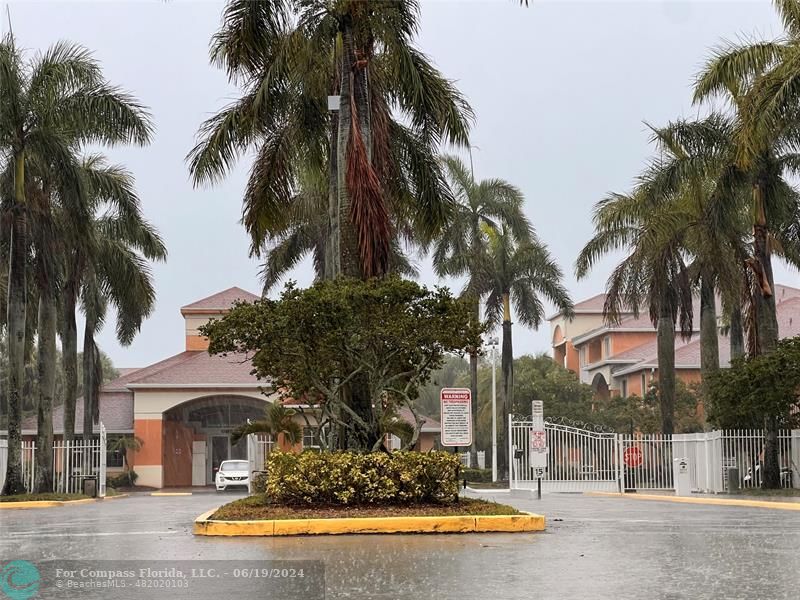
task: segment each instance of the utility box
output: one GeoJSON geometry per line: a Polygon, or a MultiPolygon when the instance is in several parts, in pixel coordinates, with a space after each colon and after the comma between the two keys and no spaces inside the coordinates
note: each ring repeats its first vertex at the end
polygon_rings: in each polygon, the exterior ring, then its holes
{"type": "Polygon", "coordinates": [[[82,479],[82,493],[87,496],[94,498],[98,497],[97,496],[97,477],[86,477],[82,479]]]}
{"type": "Polygon", "coordinates": [[[727,470],[727,485],[728,493],[733,494],[737,494],[740,492],[739,471],[738,467],[729,467],[727,470]]]}
{"type": "Polygon", "coordinates": [[[678,496],[690,496],[692,492],[692,485],[688,459],[687,457],[673,459],[673,477],[675,488],[675,494],[678,496]]]}

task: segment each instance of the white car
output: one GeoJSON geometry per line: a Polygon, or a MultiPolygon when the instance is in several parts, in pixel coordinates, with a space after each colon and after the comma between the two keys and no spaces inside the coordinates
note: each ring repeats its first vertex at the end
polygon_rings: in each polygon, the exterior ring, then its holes
{"type": "Polygon", "coordinates": [[[239,460],[226,460],[221,463],[215,478],[215,485],[218,492],[224,491],[230,487],[237,487],[242,486],[246,488],[249,487],[249,475],[248,471],[249,465],[247,461],[239,460]]]}

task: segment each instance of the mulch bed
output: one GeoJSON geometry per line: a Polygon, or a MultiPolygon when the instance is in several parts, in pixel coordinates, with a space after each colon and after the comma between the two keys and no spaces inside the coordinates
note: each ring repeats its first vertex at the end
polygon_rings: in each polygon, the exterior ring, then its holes
{"type": "Polygon", "coordinates": [[[272,520],[305,519],[361,518],[382,517],[487,515],[516,515],[521,513],[513,507],[483,500],[463,498],[456,503],[448,504],[433,504],[397,506],[290,506],[267,504],[262,496],[252,496],[224,505],[212,515],[211,520],[272,520]]]}

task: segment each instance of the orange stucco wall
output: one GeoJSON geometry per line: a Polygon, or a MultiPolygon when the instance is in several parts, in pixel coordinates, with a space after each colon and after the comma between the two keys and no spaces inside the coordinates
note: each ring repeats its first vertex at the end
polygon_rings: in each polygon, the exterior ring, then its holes
{"type": "Polygon", "coordinates": [[[566,344],[566,368],[574,372],[578,373],[580,368],[579,361],[579,354],[577,350],[569,340],[566,344]]]}
{"type": "Polygon", "coordinates": [[[208,338],[202,336],[192,335],[187,335],[186,338],[185,347],[186,351],[200,351],[207,350],[209,346],[209,342],[208,338]]]}
{"type": "Polygon", "coordinates": [[[136,465],[161,465],[163,458],[163,421],[159,419],[136,419],[134,422],[134,432],[135,436],[141,439],[143,443],[139,451],[135,452],[132,463],[136,465]]]}
{"type": "Polygon", "coordinates": [[[611,332],[611,350],[612,354],[618,354],[640,345],[650,342],[656,338],[656,331],[650,332],[611,332]]]}
{"type": "MultiPolygon", "coordinates": [[[[643,396],[647,389],[642,390],[641,381],[641,374],[645,371],[646,377],[646,386],[649,387],[653,381],[657,381],[658,375],[657,370],[652,373],[649,368],[626,375],[627,385],[627,395],[632,395],[643,396]]],[[[699,383],[701,379],[700,369],[676,369],[677,378],[686,384],[699,383]]]]}

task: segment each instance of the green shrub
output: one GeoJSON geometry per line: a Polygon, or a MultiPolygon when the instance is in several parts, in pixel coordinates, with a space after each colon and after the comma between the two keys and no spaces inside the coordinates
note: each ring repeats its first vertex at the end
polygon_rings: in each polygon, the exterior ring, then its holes
{"type": "Polygon", "coordinates": [[[123,472],[115,476],[107,478],[106,486],[114,488],[128,487],[135,485],[138,475],[135,471],[132,470],[123,472]]]}
{"type": "Polygon", "coordinates": [[[465,478],[468,482],[483,483],[487,483],[492,481],[492,472],[490,469],[468,468],[462,468],[460,475],[460,479],[464,480],[465,478]]]}
{"type": "Polygon", "coordinates": [[[396,452],[390,455],[382,452],[369,453],[337,452],[305,452],[297,454],[274,451],[268,456],[267,467],[268,472],[266,493],[269,501],[289,505],[378,505],[436,503],[454,502],[458,494],[458,475],[460,464],[456,455],[442,452],[396,452]]]}

